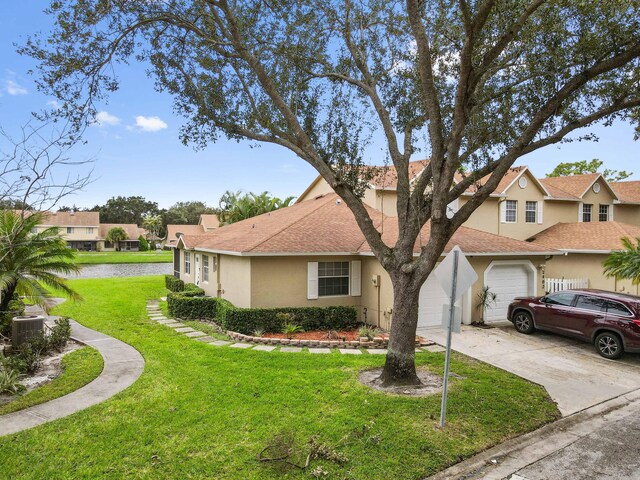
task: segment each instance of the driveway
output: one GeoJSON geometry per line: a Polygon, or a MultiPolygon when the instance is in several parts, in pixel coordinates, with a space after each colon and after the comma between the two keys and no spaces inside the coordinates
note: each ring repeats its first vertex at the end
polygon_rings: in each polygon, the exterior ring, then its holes
{"type": "MultiPolygon", "coordinates": [[[[496,326],[486,329],[463,325],[461,334],[453,334],[452,346],[454,350],[508,371],[545,387],[552,399],[557,402],[559,410],[564,417],[623,394],[640,387],[640,354],[625,354],[621,360],[608,360],[599,356],[592,345],[555,335],[537,331],[531,335],[518,334],[509,322],[502,322],[496,326]]],[[[427,337],[441,345],[446,344],[446,334],[441,330],[419,330],[418,334],[427,337]]]]}

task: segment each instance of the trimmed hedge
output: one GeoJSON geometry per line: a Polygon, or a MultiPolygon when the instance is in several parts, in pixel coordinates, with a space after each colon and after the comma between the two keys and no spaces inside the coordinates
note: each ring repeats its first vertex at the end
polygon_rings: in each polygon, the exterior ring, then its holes
{"type": "Polygon", "coordinates": [[[167,289],[173,292],[182,292],[185,288],[185,283],[181,280],[172,275],[165,275],[165,285],[167,289]]]}
{"type": "Polygon", "coordinates": [[[169,293],[167,297],[168,308],[169,316],[184,319],[215,319],[217,315],[217,311],[218,299],[214,297],[194,296],[190,296],[187,291],[178,293],[169,293]]]}

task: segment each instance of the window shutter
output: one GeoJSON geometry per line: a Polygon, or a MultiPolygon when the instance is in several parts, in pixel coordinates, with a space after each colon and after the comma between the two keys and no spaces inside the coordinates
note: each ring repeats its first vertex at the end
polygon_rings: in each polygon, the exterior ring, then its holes
{"type": "Polygon", "coordinates": [[[307,297],[309,299],[318,299],[318,262],[308,262],[308,274],[307,297]]]}
{"type": "Polygon", "coordinates": [[[356,297],[361,296],[361,261],[351,261],[350,282],[350,295],[356,297]]]}
{"type": "Polygon", "coordinates": [[[578,222],[582,222],[583,220],[582,212],[583,210],[583,204],[584,203],[580,202],[578,204],[578,222]]]}
{"type": "Polygon", "coordinates": [[[506,201],[502,201],[500,204],[500,222],[502,223],[506,223],[506,201]]]}
{"type": "Polygon", "coordinates": [[[543,201],[539,201],[537,202],[538,216],[537,223],[540,224],[544,223],[543,222],[543,207],[544,203],[543,201]]]}
{"type": "Polygon", "coordinates": [[[614,206],[612,203],[609,207],[609,221],[614,221],[614,206]]]}

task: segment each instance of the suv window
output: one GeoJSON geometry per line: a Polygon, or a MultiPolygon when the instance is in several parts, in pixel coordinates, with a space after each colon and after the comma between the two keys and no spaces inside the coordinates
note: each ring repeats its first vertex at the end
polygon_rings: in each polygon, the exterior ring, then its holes
{"type": "Polygon", "coordinates": [[[607,302],[603,299],[598,297],[580,296],[576,304],[576,308],[580,308],[595,311],[604,312],[606,307],[607,302]]]}
{"type": "Polygon", "coordinates": [[[572,305],[576,295],[572,293],[568,293],[564,292],[565,293],[557,293],[551,294],[545,297],[545,303],[551,305],[557,305],[570,306],[572,305]]]}
{"type": "Polygon", "coordinates": [[[628,317],[632,316],[631,312],[622,304],[616,302],[608,301],[606,305],[607,313],[623,316],[627,316],[628,317]]]}

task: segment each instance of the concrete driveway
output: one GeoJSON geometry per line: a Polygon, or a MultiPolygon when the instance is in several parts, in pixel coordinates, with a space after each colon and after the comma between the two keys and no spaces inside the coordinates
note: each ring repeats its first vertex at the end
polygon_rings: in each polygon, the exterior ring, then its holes
{"type": "MultiPolygon", "coordinates": [[[[640,354],[626,354],[619,360],[608,360],[599,356],[592,345],[555,335],[537,331],[531,335],[524,335],[516,332],[510,322],[505,322],[491,328],[485,329],[463,325],[461,334],[453,334],[452,348],[456,351],[506,370],[545,387],[552,399],[557,402],[559,409],[563,416],[569,415],[636,389],[640,388],[640,354]]],[[[430,339],[443,346],[446,341],[446,334],[441,330],[430,330],[419,330],[418,334],[430,339]]]]}

